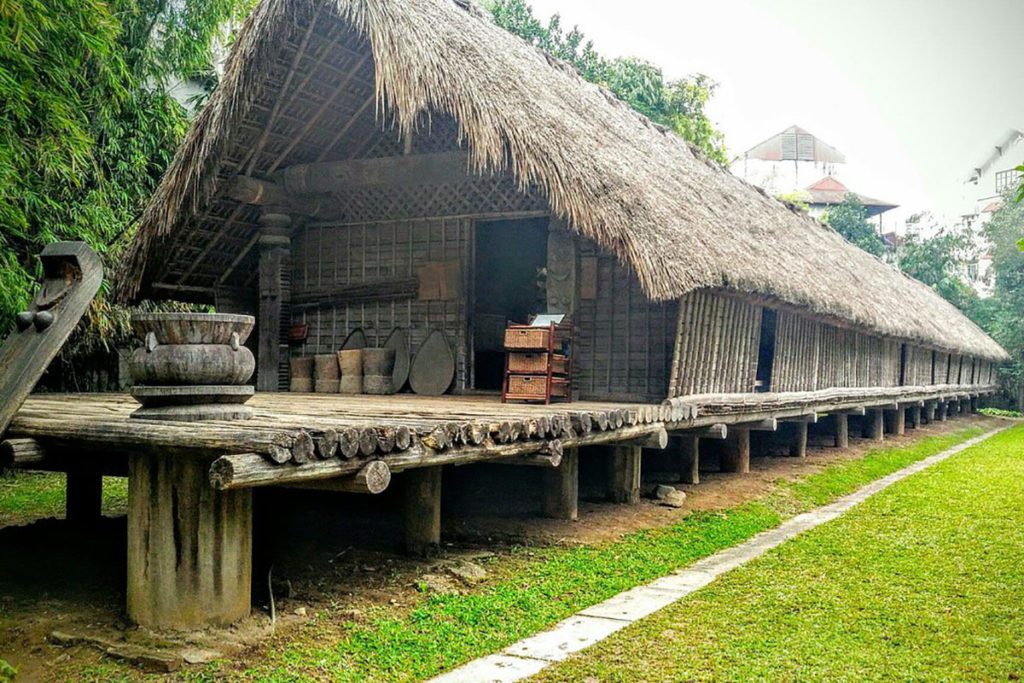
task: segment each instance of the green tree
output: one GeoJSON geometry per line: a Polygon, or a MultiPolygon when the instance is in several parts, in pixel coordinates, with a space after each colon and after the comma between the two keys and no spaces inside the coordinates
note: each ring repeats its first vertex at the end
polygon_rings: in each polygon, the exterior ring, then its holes
{"type": "Polygon", "coordinates": [[[1024,203],[1006,202],[983,227],[983,233],[989,245],[992,259],[991,272],[993,276],[993,296],[981,302],[971,314],[976,322],[1007,350],[1013,360],[1001,369],[1001,374],[1017,399],[1018,409],[1024,404],[1024,255],[1017,245],[1024,237],[1024,203]]]}
{"type": "Polygon", "coordinates": [[[974,307],[978,299],[977,293],[964,279],[968,266],[976,260],[976,252],[971,233],[963,229],[939,229],[930,236],[925,236],[925,232],[933,232],[924,225],[930,222],[934,229],[934,221],[926,214],[917,214],[907,220],[908,230],[897,252],[897,266],[905,273],[931,287],[944,298],[962,310],[969,311],[974,307]]]}
{"type": "Polygon", "coordinates": [[[557,13],[545,24],[536,18],[530,5],[524,0],[490,0],[486,3],[498,25],[548,53],[573,65],[586,80],[606,87],[627,104],[653,121],[667,127],[702,150],[705,155],[723,165],[729,164],[724,138],[707,116],[706,107],[716,88],[716,83],[701,73],[685,79],[666,81],[661,69],[650,62],[632,57],[609,59],[600,55],[577,26],[565,32],[557,13]]]}
{"type": "Polygon", "coordinates": [[[1024,202],[1024,164],[1022,164],[1015,169],[1021,174],[1021,182],[1019,186],[1016,198],[1016,202],[1019,203],[1024,202]]]}
{"type": "MultiPolygon", "coordinates": [[[[81,0],[73,3],[50,0],[12,0],[0,5],[0,329],[9,329],[13,314],[28,303],[37,273],[37,255],[45,244],[59,240],[83,240],[109,259],[117,239],[129,230],[187,129],[190,113],[170,95],[169,87],[185,78],[211,86],[216,81],[210,46],[223,37],[224,27],[247,11],[252,0],[81,0]]],[[[93,310],[94,322],[106,323],[102,303],[93,310]]]]}
{"type": "Polygon", "coordinates": [[[833,207],[823,216],[825,222],[850,242],[871,254],[882,257],[887,251],[886,245],[869,220],[867,209],[856,195],[848,194],[844,202],[833,207]]]}

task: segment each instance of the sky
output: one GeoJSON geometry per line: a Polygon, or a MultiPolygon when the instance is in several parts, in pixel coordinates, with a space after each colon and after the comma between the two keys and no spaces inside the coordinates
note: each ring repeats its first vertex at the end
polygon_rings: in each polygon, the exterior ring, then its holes
{"type": "Polygon", "coordinates": [[[956,216],[965,192],[964,180],[1010,128],[1024,129],[1024,0],[550,0],[528,0],[541,19],[558,12],[567,26],[578,25],[604,56],[638,56],[658,64],[669,79],[703,72],[720,84],[708,112],[724,134],[731,157],[796,123],[846,154],[848,165],[836,175],[855,191],[902,205],[889,219],[898,221],[915,212],[927,209],[940,216],[956,216]]]}

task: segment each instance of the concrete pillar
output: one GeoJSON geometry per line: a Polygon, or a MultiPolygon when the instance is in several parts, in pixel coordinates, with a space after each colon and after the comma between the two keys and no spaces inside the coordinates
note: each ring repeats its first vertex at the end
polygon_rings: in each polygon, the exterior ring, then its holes
{"type": "Polygon", "coordinates": [[[808,423],[805,422],[787,423],[787,428],[791,433],[791,439],[789,447],[789,457],[805,458],[807,455],[808,423]]]}
{"type": "Polygon", "coordinates": [[[609,484],[608,497],[613,502],[621,504],[634,504],[639,502],[640,498],[641,468],[641,457],[642,449],[638,446],[616,446],[611,448],[609,462],[609,484]]]}
{"type": "Polygon", "coordinates": [[[96,468],[82,467],[75,467],[68,472],[66,478],[66,518],[69,522],[86,524],[100,520],[102,513],[102,475],[96,468]]]}
{"type": "Polygon", "coordinates": [[[914,405],[909,408],[908,424],[910,427],[915,429],[920,427],[922,422],[922,408],[918,405],[914,405]]]}
{"type": "Polygon", "coordinates": [[[543,508],[545,516],[558,519],[573,520],[578,519],[579,455],[579,449],[573,448],[564,451],[560,465],[556,468],[548,468],[543,471],[543,508]]]}
{"type": "Polygon", "coordinates": [[[876,441],[883,441],[884,437],[884,410],[879,408],[869,408],[866,412],[863,423],[864,423],[862,434],[864,438],[876,441]]]}
{"type": "Polygon", "coordinates": [[[410,470],[402,475],[404,480],[403,514],[405,550],[412,555],[426,557],[438,554],[440,546],[440,528],[442,467],[436,466],[410,470]]]}
{"type": "Polygon", "coordinates": [[[849,422],[848,415],[843,413],[837,413],[832,416],[833,421],[834,445],[837,448],[847,448],[849,445],[849,422]]]}
{"type": "Polygon", "coordinates": [[[906,413],[904,408],[901,406],[894,410],[886,410],[884,414],[885,428],[885,433],[897,436],[901,436],[905,434],[905,421],[906,413]]]}
{"type": "Polygon", "coordinates": [[[730,427],[724,443],[721,458],[721,471],[735,473],[748,473],[750,469],[750,430],[730,427]]]}
{"type": "Polygon", "coordinates": [[[700,440],[698,436],[689,434],[684,434],[673,439],[678,451],[678,460],[679,482],[687,484],[699,484],[699,446],[700,440]]]}
{"type": "Polygon", "coordinates": [[[187,630],[210,625],[226,625],[248,616],[250,611],[252,538],[252,490],[216,491],[207,482],[210,459],[169,453],[157,455],[134,455],[129,460],[127,609],[130,620],[147,627],[187,630]]]}

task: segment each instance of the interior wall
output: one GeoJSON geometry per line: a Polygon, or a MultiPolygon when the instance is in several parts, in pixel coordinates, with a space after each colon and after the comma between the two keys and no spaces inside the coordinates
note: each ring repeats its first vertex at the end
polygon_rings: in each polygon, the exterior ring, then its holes
{"type": "Polygon", "coordinates": [[[456,356],[456,388],[465,389],[468,382],[466,279],[472,224],[471,220],[438,218],[328,227],[311,227],[300,230],[293,242],[292,296],[296,298],[335,287],[418,278],[427,264],[447,264],[450,289],[438,299],[422,300],[418,293],[396,299],[347,301],[338,296],[324,295],[321,307],[292,307],[292,324],[303,323],[309,325],[307,341],[291,347],[292,356],[333,353],[340,349],[349,333],[361,327],[371,346],[382,344],[394,328],[399,327],[408,330],[413,354],[432,329],[443,330],[456,356]]]}

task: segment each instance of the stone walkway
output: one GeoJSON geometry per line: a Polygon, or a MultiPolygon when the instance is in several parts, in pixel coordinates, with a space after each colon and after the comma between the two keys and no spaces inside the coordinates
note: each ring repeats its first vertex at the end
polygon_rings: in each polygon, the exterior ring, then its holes
{"type": "Polygon", "coordinates": [[[837,518],[855,506],[895,483],[947,459],[997,434],[1002,428],[975,438],[879,479],[832,503],[795,517],[734,547],[726,549],[651,583],[622,593],[580,612],[556,625],[551,629],[520,641],[495,654],[472,661],[460,668],[432,679],[431,683],[509,683],[522,680],[604,639],[635,622],[693,593],[727,572],[747,563],[800,534],[837,518]]]}

